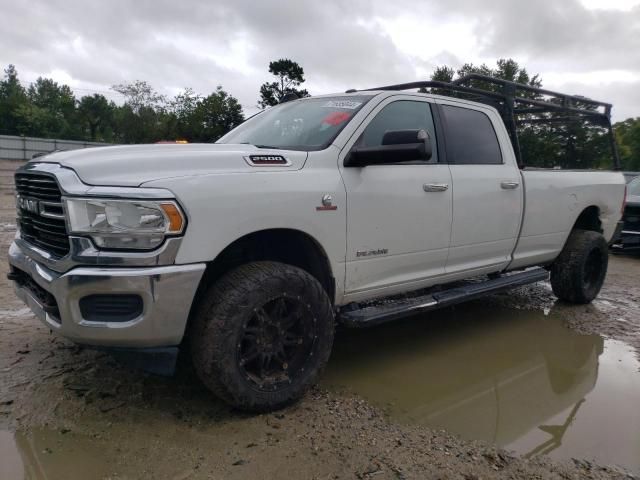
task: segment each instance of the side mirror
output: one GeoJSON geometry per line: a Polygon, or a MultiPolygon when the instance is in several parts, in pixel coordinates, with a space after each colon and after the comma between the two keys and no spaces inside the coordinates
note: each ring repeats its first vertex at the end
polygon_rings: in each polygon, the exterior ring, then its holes
{"type": "Polygon", "coordinates": [[[425,161],[430,159],[432,155],[432,147],[429,135],[424,129],[418,130],[406,130],[388,131],[383,135],[382,145],[371,147],[354,147],[347,156],[345,160],[345,167],[363,167],[369,165],[390,164],[411,161],[425,161]]]}

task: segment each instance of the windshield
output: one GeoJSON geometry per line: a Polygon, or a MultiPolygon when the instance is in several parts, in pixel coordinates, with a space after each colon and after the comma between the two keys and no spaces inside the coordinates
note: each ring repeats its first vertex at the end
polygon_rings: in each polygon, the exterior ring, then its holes
{"type": "Polygon", "coordinates": [[[358,96],[341,96],[303,99],[289,102],[268,109],[248,120],[224,136],[215,143],[232,144],[251,144],[258,147],[308,151],[313,150],[321,150],[327,147],[353,117],[372,96],[366,95],[358,96]]]}
{"type": "Polygon", "coordinates": [[[638,176],[628,184],[628,195],[636,196],[640,196],[640,176],[638,176]]]}

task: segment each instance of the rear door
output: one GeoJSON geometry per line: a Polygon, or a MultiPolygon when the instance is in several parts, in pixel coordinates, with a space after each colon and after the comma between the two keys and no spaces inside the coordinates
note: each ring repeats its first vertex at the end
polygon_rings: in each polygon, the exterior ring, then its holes
{"type": "Polygon", "coordinates": [[[444,130],[447,155],[453,183],[453,217],[449,255],[446,267],[447,273],[481,270],[499,270],[509,263],[519,233],[523,204],[523,187],[520,172],[516,164],[509,138],[499,116],[493,109],[451,101],[441,100],[439,106],[444,130]]]}

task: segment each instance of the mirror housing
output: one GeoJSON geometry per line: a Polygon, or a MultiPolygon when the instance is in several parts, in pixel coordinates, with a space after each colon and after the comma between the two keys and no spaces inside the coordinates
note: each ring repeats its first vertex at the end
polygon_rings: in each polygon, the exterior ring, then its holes
{"type": "Polygon", "coordinates": [[[354,147],[347,156],[345,160],[345,167],[363,167],[369,165],[391,164],[409,161],[426,161],[430,159],[432,155],[432,147],[429,135],[424,129],[417,130],[405,130],[387,131],[383,137],[382,145],[370,147],[354,147]]]}

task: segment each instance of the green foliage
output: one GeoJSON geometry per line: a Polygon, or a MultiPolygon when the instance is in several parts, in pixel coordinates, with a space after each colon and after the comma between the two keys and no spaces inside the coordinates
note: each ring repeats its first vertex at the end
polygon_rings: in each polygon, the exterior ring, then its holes
{"type": "Polygon", "coordinates": [[[623,170],[634,171],[640,171],[640,117],[636,117],[619,122],[614,125],[614,129],[617,141],[623,170]]]}
{"type": "Polygon", "coordinates": [[[215,92],[204,98],[198,96],[188,89],[178,95],[171,105],[171,115],[178,137],[193,142],[200,142],[215,141],[227,132],[244,121],[241,106],[237,100],[218,86],[215,92]]]}
{"type": "Polygon", "coordinates": [[[110,88],[115,91],[121,94],[125,97],[125,101],[136,114],[143,108],[150,108],[155,110],[159,110],[163,109],[166,103],[166,98],[155,91],[152,86],[145,81],[136,80],[132,83],[115,85],[110,88]]]}
{"type": "MultiPolygon", "coordinates": [[[[431,76],[431,80],[438,81],[450,82],[456,78],[460,78],[470,74],[478,74],[497,78],[535,87],[542,87],[542,82],[539,75],[530,76],[526,69],[522,67],[514,59],[499,59],[496,63],[496,67],[492,68],[484,64],[478,66],[471,63],[465,64],[456,71],[452,68],[447,66],[441,66],[436,68],[431,76]]],[[[490,91],[497,91],[500,87],[490,83],[474,80],[468,85],[490,91]]]]}
{"type": "Polygon", "coordinates": [[[67,85],[61,85],[50,79],[40,78],[27,89],[27,102],[20,107],[16,113],[18,120],[18,132],[22,134],[40,137],[55,138],[73,138],[78,136],[78,128],[76,122],[76,101],[73,93],[67,85]]]}
{"type": "Polygon", "coordinates": [[[9,65],[4,71],[4,78],[0,83],[0,133],[9,133],[13,132],[18,133],[19,116],[18,112],[28,104],[28,101],[25,90],[20,83],[18,79],[18,75],[14,65],[9,65]]]}
{"type": "Polygon", "coordinates": [[[114,114],[117,107],[114,102],[109,102],[105,96],[100,94],[95,94],[91,96],[85,96],[81,98],[77,105],[77,113],[78,125],[81,130],[84,137],[88,137],[91,141],[112,142],[114,136],[113,132],[114,114]]]}
{"type": "Polygon", "coordinates": [[[440,66],[435,69],[431,76],[431,80],[436,81],[449,82],[453,81],[455,74],[455,69],[445,66],[440,66]]]}
{"type": "Polygon", "coordinates": [[[264,83],[260,88],[260,97],[259,104],[262,108],[277,105],[282,97],[289,93],[294,93],[301,97],[309,96],[307,90],[297,88],[305,81],[303,68],[295,62],[289,59],[280,59],[269,63],[269,72],[278,78],[274,81],[264,83]]]}
{"type": "Polygon", "coordinates": [[[113,90],[124,96],[124,104],[117,105],[100,94],[85,96],[77,100],[69,86],[59,84],[50,79],[40,78],[26,90],[19,82],[17,71],[13,65],[9,65],[0,84],[0,133],[6,134],[119,143],[150,143],[162,140],[186,139],[191,142],[213,142],[244,120],[241,104],[219,86],[212,94],[203,98],[188,88],[170,100],[160,94],[147,82],[140,81],[112,86],[113,90]]]}
{"type": "Polygon", "coordinates": [[[201,129],[195,133],[198,135],[197,140],[202,141],[206,139],[211,139],[216,140],[230,130],[244,121],[241,106],[236,99],[224,91],[221,86],[218,86],[216,91],[203,99],[198,103],[195,110],[194,117],[201,127],[201,129]]]}
{"type": "MultiPolygon", "coordinates": [[[[516,119],[518,136],[523,163],[528,167],[573,169],[610,168],[614,165],[608,130],[606,126],[574,117],[568,117],[563,113],[550,113],[532,114],[519,114],[516,119]]],[[[542,80],[538,74],[531,76],[526,69],[512,59],[499,59],[494,66],[465,64],[454,73],[454,69],[446,66],[437,67],[430,79],[447,82],[472,74],[485,75],[537,88],[542,87],[542,80]]],[[[502,86],[480,80],[473,79],[465,85],[485,90],[499,92],[502,86]]],[[[521,91],[518,96],[531,99],[539,99],[540,95],[534,92],[521,91]]],[[[475,100],[476,95],[454,92],[455,96],[475,100]]],[[[433,93],[452,93],[444,89],[432,89],[433,93]]],[[[575,107],[588,108],[586,104],[579,105],[575,107]]],[[[500,105],[495,105],[500,111],[500,105]]]]}

